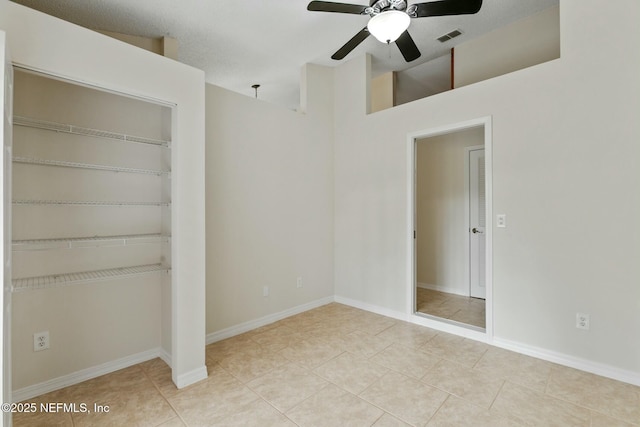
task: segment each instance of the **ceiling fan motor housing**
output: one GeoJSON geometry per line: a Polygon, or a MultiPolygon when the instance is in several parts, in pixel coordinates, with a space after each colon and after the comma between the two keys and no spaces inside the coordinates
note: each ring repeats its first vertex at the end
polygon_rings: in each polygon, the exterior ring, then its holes
{"type": "Polygon", "coordinates": [[[371,0],[370,7],[365,8],[363,14],[367,14],[372,17],[377,15],[385,11],[392,10],[405,11],[407,8],[407,4],[405,0],[371,0]]]}

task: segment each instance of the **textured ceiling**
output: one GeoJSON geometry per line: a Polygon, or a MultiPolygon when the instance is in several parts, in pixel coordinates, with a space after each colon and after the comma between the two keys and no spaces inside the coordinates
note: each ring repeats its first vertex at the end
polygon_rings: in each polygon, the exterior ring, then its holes
{"type": "MultiPolygon", "coordinates": [[[[145,37],[171,37],[178,40],[180,61],[205,71],[206,81],[250,96],[255,95],[251,85],[257,83],[261,85],[258,94],[260,99],[295,109],[299,103],[299,84],[301,67],[306,63],[334,66],[367,52],[372,54],[373,76],[392,70],[401,71],[445,54],[455,45],[557,4],[559,0],[485,0],[480,12],[474,15],[454,16],[413,19],[409,31],[423,55],[415,61],[406,64],[395,45],[388,46],[369,37],[342,61],[334,61],[329,57],[357,32],[367,25],[368,16],[306,11],[307,0],[252,0],[234,1],[208,0],[13,0],[18,3],[91,29],[110,31],[145,37]],[[434,39],[454,29],[460,29],[464,34],[444,44],[434,39]]],[[[367,4],[366,0],[356,0],[351,3],[367,4]]]]}

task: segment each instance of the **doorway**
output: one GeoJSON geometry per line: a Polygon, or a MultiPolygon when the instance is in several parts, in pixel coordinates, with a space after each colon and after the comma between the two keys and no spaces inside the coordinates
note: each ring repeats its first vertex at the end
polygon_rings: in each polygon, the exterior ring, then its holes
{"type": "Polygon", "coordinates": [[[415,134],[410,137],[411,164],[414,168],[411,175],[412,227],[412,275],[411,292],[413,296],[412,312],[421,317],[456,327],[487,333],[491,328],[491,227],[486,224],[487,218],[491,218],[491,143],[490,118],[484,118],[415,134]]]}

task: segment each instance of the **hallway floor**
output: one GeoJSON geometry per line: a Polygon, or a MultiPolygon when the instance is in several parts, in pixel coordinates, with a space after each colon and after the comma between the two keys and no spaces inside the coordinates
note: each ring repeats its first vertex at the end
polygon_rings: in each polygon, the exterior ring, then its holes
{"type": "Polygon", "coordinates": [[[486,325],[485,300],[432,290],[418,287],[416,297],[416,303],[418,312],[479,327],[484,329],[486,325]]]}
{"type": "Polygon", "coordinates": [[[374,426],[378,427],[401,426],[568,426],[603,427],[640,425],[640,387],[634,386],[493,347],[477,342],[346,306],[332,303],[206,347],[208,379],[178,391],[173,384],[169,367],[159,358],[29,400],[35,402],[85,403],[92,412],[95,404],[109,407],[109,413],[56,413],[14,414],[14,426],[261,426],[374,426]]]}

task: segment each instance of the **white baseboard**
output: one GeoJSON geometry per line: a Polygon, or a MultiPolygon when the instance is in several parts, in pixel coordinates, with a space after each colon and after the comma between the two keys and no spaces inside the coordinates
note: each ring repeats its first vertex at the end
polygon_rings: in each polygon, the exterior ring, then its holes
{"type": "MultiPolygon", "coordinates": [[[[321,299],[228,328],[206,335],[206,343],[208,344],[228,338],[335,301],[339,303],[396,319],[409,322],[482,341],[486,341],[471,331],[462,328],[449,326],[441,327],[440,323],[433,321],[433,324],[426,319],[355,300],[339,296],[334,296],[321,299]]],[[[18,402],[132,366],[158,357],[166,362],[168,366],[172,366],[171,356],[163,348],[156,348],[99,365],[13,391],[11,400],[18,402]]],[[[631,384],[640,386],[640,373],[626,370],[557,352],[495,337],[488,342],[495,346],[562,365],[631,384]]],[[[176,380],[177,387],[181,388],[207,378],[206,365],[180,376],[176,380]]]]}
{"type": "Polygon", "coordinates": [[[366,303],[348,298],[335,295],[335,302],[357,308],[367,311],[404,321],[410,321],[410,317],[404,313],[392,310],[382,307],[366,303]]]}
{"type": "Polygon", "coordinates": [[[208,377],[207,367],[204,365],[201,367],[181,375],[177,376],[174,380],[177,388],[180,389],[205,379],[208,377]]]}
{"type": "Polygon", "coordinates": [[[427,318],[413,314],[407,315],[401,312],[396,311],[343,297],[336,296],[335,301],[339,303],[357,308],[403,321],[426,327],[440,331],[449,333],[487,343],[488,339],[485,333],[453,324],[427,318]]]}
{"type": "Polygon", "coordinates": [[[495,346],[565,366],[627,383],[640,386],[640,373],[617,368],[612,366],[569,355],[508,340],[494,337],[492,344],[495,346]]]}
{"type": "Polygon", "coordinates": [[[450,286],[430,284],[418,282],[416,285],[419,288],[432,290],[446,293],[464,296],[468,297],[470,296],[469,292],[464,292],[457,288],[451,287],[450,286]]]}
{"type": "Polygon", "coordinates": [[[170,354],[165,350],[162,348],[160,348],[159,351],[158,357],[164,361],[171,369],[172,366],[172,358],[170,354]]]}
{"type": "Polygon", "coordinates": [[[461,325],[454,321],[448,321],[448,319],[442,319],[426,315],[414,314],[410,316],[409,322],[422,326],[428,327],[435,330],[486,343],[490,343],[490,338],[484,330],[468,325],[461,325]]]}
{"type": "Polygon", "coordinates": [[[257,328],[312,309],[334,302],[334,297],[332,296],[317,300],[301,305],[276,313],[252,320],[227,328],[206,335],[206,345],[241,334],[257,328]]]}
{"type": "Polygon", "coordinates": [[[172,358],[161,348],[156,348],[108,362],[78,371],[36,384],[12,391],[12,402],[18,402],[85,381],[156,358],[160,357],[166,362],[172,358]]]}
{"type": "Polygon", "coordinates": [[[347,305],[400,320],[406,321],[416,324],[478,341],[526,355],[597,375],[635,385],[640,387],[640,373],[626,370],[557,352],[499,338],[488,336],[484,333],[470,329],[414,315],[409,315],[359,301],[335,295],[335,302],[347,305]]]}

